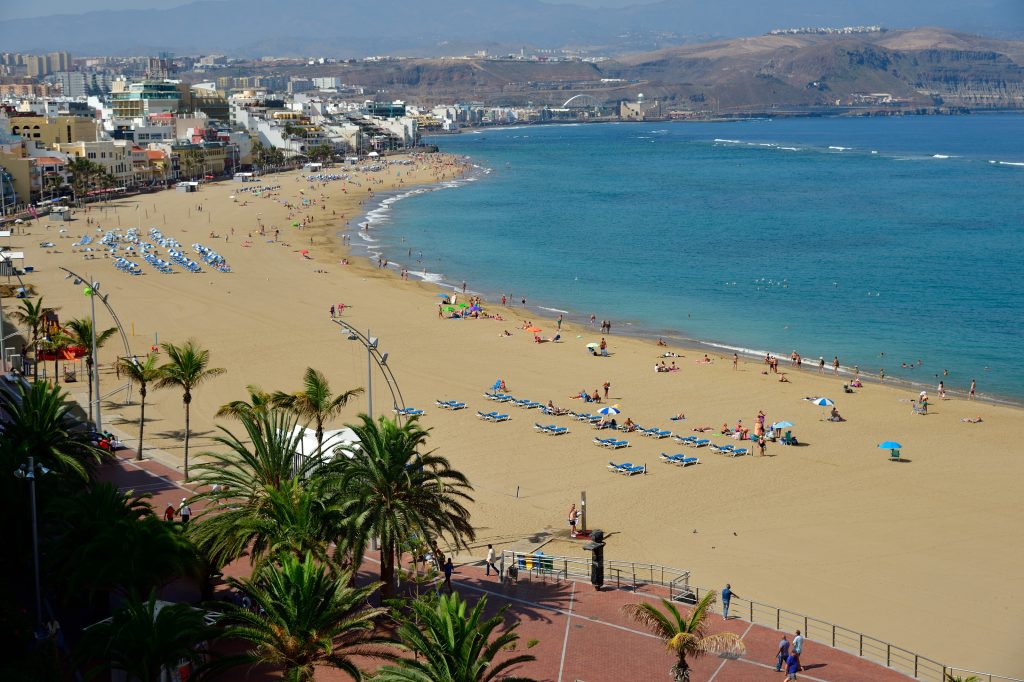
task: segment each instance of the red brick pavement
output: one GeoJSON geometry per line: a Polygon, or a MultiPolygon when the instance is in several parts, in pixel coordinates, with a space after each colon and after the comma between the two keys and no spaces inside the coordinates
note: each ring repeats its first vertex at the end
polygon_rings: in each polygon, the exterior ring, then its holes
{"type": "MultiPolygon", "coordinates": [[[[515,585],[504,585],[493,576],[485,577],[482,564],[459,565],[453,578],[455,589],[468,599],[487,594],[491,613],[506,604],[509,608],[505,619],[519,622],[519,653],[526,651],[528,643],[537,640],[527,651],[538,659],[517,669],[515,673],[543,681],[574,682],[624,682],[666,679],[673,660],[660,641],[626,618],[621,611],[623,605],[640,600],[658,600],[660,588],[648,586],[637,592],[607,588],[599,593],[586,583],[571,581],[553,582],[521,580],[515,585]]],[[[738,659],[708,656],[691,662],[693,682],[751,682],[783,679],[783,674],[774,671],[775,651],[781,635],[778,631],[734,618],[726,622],[716,613],[709,618],[711,632],[730,631],[742,636],[747,652],[738,659]]],[[[160,511],[169,503],[176,505],[194,491],[182,486],[180,473],[154,461],[134,462],[134,452],[121,450],[118,461],[104,467],[101,477],[125,489],[153,493],[152,505],[160,511]]],[[[803,655],[805,670],[798,678],[815,682],[905,682],[911,678],[867,660],[808,640],[803,655]]],[[[249,563],[243,559],[224,569],[227,575],[246,575],[249,563]]],[[[237,678],[251,680],[276,679],[276,674],[248,670],[237,678]]],[[[346,679],[336,671],[318,670],[316,679],[326,681],[346,679]]],[[[366,578],[370,578],[377,563],[370,557],[366,578]]]]}

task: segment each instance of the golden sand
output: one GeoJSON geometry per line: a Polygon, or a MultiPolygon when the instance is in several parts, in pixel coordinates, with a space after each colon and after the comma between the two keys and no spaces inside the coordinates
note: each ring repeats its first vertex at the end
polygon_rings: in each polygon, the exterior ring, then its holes
{"type": "MultiPolygon", "coordinates": [[[[107,258],[86,259],[70,247],[83,233],[97,234],[82,211],[60,236],[57,223],[38,221],[13,243],[38,270],[27,278],[65,318],[88,314],[88,300],[56,268],[61,264],[98,279],[130,335],[133,353],[144,354],[153,343],[195,338],[212,352],[212,364],[229,370],[194,393],[192,453],[208,449],[219,426],[233,428],[232,421],[212,419],[219,404],[246,397],[245,385],[296,391],[305,366],[320,368],[338,390],[367,385],[367,360],[363,347],[346,339],[327,313],[331,304],[346,303],[344,320],[379,337],[408,405],[427,409],[423,424],[433,429],[430,443],[467,474],[477,489],[472,511],[480,546],[529,546],[528,538],[543,530],[565,536],[567,506],[585,489],[589,503],[589,525],[610,532],[606,556],[689,568],[695,584],[718,588],[730,581],[737,594],[844,625],[947,663],[1005,674],[1024,674],[1021,649],[1024,537],[1019,488],[1024,469],[1017,433],[1024,422],[1020,409],[955,399],[934,403],[928,417],[912,414],[908,390],[874,385],[844,396],[839,379],[809,371],[789,373],[789,384],[763,374],[761,365],[717,357],[711,365],[697,364],[698,353],[679,349],[678,372],[652,371],[663,350],[650,341],[609,335],[611,358],[593,358],[583,347],[601,336],[583,320],[562,330],[563,343],[536,344],[521,328],[525,316],[553,335],[554,322],[525,311],[486,306],[506,320],[438,320],[436,286],[406,281],[361,259],[341,265],[345,252],[334,235],[373,190],[453,177],[459,170],[454,159],[438,156],[430,162],[364,176],[354,183],[311,187],[294,173],[263,178],[263,184],[281,184],[280,197],[259,199],[238,193],[243,183],[207,185],[197,194],[170,192],[127,199],[87,214],[104,228],[157,227],[190,249],[197,240],[226,256],[234,272],[162,275],[143,263],[144,277],[117,272],[107,258]],[[659,462],[658,454],[688,450],[670,441],[627,435],[631,448],[610,452],[591,444],[597,431],[573,421],[509,407],[511,422],[493,425],[476,419],[475,410],[496,408],[481,395],[500,376],[514,395],[576,409],[587,407],[567,396],[611,382],[610,399],[638,423],[688,435],[698,425],[753,424],[760,409],[773,421],[789,419],[804,447],[770,446],[769,457],[726,458],[702,448],[700,465],[682,469],[659,462]],[[821,394],[834,398],[847,422],[824,422],[824,410],[800,399],[821,394]],[[608,459],[648,465],[648,474],[627,478],[607,472],[608,459]],[[890,438],[902,442],[905,462],[893,463],[877,444],[890,438]],[[570,426],[571,433],[551,438],[534,432],[534,421],[570,426]],[[318,198],[326,192],[326,204],[292,212],[279,202],[318,198]],[[453,414],[434,407],[435,399],[464,399],[470,408],[453,414]],[[312,215],[312,226],[297,230],[291,223],[312,215]],[[38,247],[43,239],[57,244],[54,254],[38,247]],[[983,424],[962,423],[961,418],[981,415],[983,424]],[[274,244],[271,225],[281,229],[281,240],[274,244]],[[668,421],[682,411],[686,421],[668,421]]],[[[151,390],[147,410],[147,446],[161,450],[153,455],[180,461],[183,412],[179,393],[151,390]]],[[[121,405],[116,395],[104,403],[104,423],[136,445],[138,405],[121,405]]],[[[109,364],[121,350],[115,338],[102,352],[104,392],[117,385],[109,364]]],[[[374,375],[374,412],[390,411],[391,398],[379,374],[374,375]]],[[[365,395],[334,426],[340,426],[367,408],[365,395]]],[[[85,383],[67,386],[84,401],[85,383]]],[[[710,435],[712,442],[740,444],[710,435]]]]}

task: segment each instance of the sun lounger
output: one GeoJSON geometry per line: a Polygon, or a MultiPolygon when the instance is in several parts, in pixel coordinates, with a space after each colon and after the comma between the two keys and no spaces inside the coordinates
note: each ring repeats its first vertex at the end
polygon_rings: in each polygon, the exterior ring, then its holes
{"type": "Polygon", "coordinates": [[[677,454],[669,455],[663,452],[659,456],[662,461],[669,463],[673,463],[677,459],[685,457],[685,454],[677,454]]]}
{"type": "Polygon", "coordinates": [[[707,439],[699,439],[693,441],[689,443],[690,446],[698,448],[707,446],[711,442],[707,439]]]}
{"type": "Polygon", "coordinates": [[[672,462],[678,466],[684,467],[692,465],[699,464],[700,461],[698,457],[692,456],[687,457],[682,457],[672,462]]]}
{"type": "Polygon", "coordinates": [[[529,409],[543,408],[544,406],[543,404],[537,401],[528,401],[528,403],[522,407],[529,409]]]}
{"type": "Polygon", "coordinates": [[[637,429],[641,436],[650,436],[655,434],[660,430],[656,428],[642,429],[637,429]]]}
{"type": "Polygon", "coordinates": [[[673,437],[675,441],[681,444],[690,444],[699,439],[695,436],[689,436],[683,437],[678,435],[673,437]]]}
{"type": "Polygon", "coordinates": [[[624,467],[618,470],[618,473],[628,476],[632,476],[638,474],[646,474],[646,465],[633,465],[635,466],[624,467]]]}
{"type": "Polygon", "coordinates": [[[645,434],[652,438],[659,439],[666,438],[672,435],[671,431],[654,429],[652,433],[645,434]]]}
{"type": "Polygon", "coordinates": [[[446,409],[454,411],[467,408],[467,404],[463,402],[451,401],[448,405],[446,409]]]}
{"type": "Polygon", "coordinates": [[[535,429],[541,432],[547,431],[551,429],[557,428],[557,426],[553,424],[549,425],[543,425],[539,423],[535,423],[534,426],[535,429]]]}
{"type": "Polygon", "coordinates": [[[480,419],[489,420],[498,415],[498,412],[494,411],[487,413],[478,410],[476,414],[480,419]]]}
{"type": "Polygon", "coordinates": [[[624,468],[632,467],[633,465],[629,463],[616,464],[610,461],[609,460],[607,467],[608,470],[618,473],[624,468]]]}
{"type": "Polygon", "coordinates": [[[596,445],[604,447],[616,442],[615,438],[602,439],[595,437],[593,441],[596,445]]]}
{"type": "Polygon", "coordinates": [[[498,414],[487,419],[490,421],[495,422],[499,422],[508,421],[510,418],[509,414],[498,414]]]}
{"type": "Polygon", "coordinates": [[[746,456],[750,451],[746,448],[734,448],[731,452],[725,453],[733,457],[746,456]]]}
{"type": "Polygon", "coordinates": [[[721,454],[727,454],[731,452],[734,448],[732,444],[722,445],[713,444],[709,447],[714,450],[721,454]]]}
{"type": "Polygon", "coordinates": [[[548,435],[561,435],[569,432],[569,429],[566,427],[554,426],[549,428],[544,432],[548,435]]]}
{"type": "Polygon", "coordinates": [[[526,407],[531,402],[527,399],[522,399],[520,400],[512,400],[511,403],[517,407],[526,407]]]}
{"type": "Polygon", "coordinates": [[[629,447],[629,442],[624,440],[615,440],[613,439],[611,443],[609,443],[604,447],[608,447],[614,449],[629,447]]]}

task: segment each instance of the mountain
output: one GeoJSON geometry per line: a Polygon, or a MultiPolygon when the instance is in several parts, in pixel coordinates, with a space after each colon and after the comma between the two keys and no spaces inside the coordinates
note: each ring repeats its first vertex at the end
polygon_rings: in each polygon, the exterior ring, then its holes
{"type": "Polygon", "coordinates": [[[459,0],[431,4],[415,0],[381,0],[359,3],[348,0],[311,0],[295,5],[269,0],[201,0],[173,8],[99,11],[0,21],[0,42],[7,51],[69,50],[75,54],[151,54],[164,49],[182,54],[225,53],[237,56],[318,56],[357,57],[386,54],[432,56],[484,49],[494,52],[518,51],[521,47],[588,50],[608,54],[648,50],[709,38],[760,34],[772,29],[810,26],[883,25],[889,27],[940,25],[1001,38],[1024,38],[1024,4],[1019,0],[794,0],[773,3],[770,12],[762,0],[711,2],[704,0],[667,0],[618,8],[598,9],[571,4],[553,4],[535,0],[507,0],[498,4],[459,0]]]}
{"type": "Polygon", "coordinates": [[[717,111],[721,113],[833,110],[837,101],[844,105],[881,102],[883,97],[863,97],[869,93],[886,93],[904,108],[958,108],[979,109],[1024,108],[1024,42],[1004,41],[928,27],[912,31],[892,31],[846,35],[799,34],[765,35],[674,47],[595,63],[579,61],[542,62],[505,59],[414,59],[333,64],[268,67],[263,70],[280,75],[335,76],[347,84],[360,85],[384,99],[399,98],[417,102],[481,100],[489,104],[545,104],[558,107],[574,95],[585,94],[607,105],[644,94],[649,102],[656,100],[668,111],[717,111]]]}

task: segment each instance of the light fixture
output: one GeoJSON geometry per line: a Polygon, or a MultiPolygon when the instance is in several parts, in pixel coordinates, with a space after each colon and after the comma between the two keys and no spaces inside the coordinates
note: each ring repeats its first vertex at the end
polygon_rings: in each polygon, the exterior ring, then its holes
{"type": "Polygon", "coordinates": [[[389,353],[385,352],[381,355],[380,361],[381,365],[385,365],[387,364],[388,354],[389,353]]]}
{"type": "Polygon", "coordinates": [[[73,282],[75,286],[81,285],[82,284],[82,280],[80,278],[76,277],[73,282]]]}
{"type": "Polygon", "coordinates": [[[66,280],[71,278],[72,276],[73,275],[69,273],[65,275],[64,279],[66,280]]]}
{"type": "Polygon", "coordinates": [[[378,338],[376,337],[369,337],[368,340],[368,347],[372,349],[376,349],[378,345],[378,338]]]}

